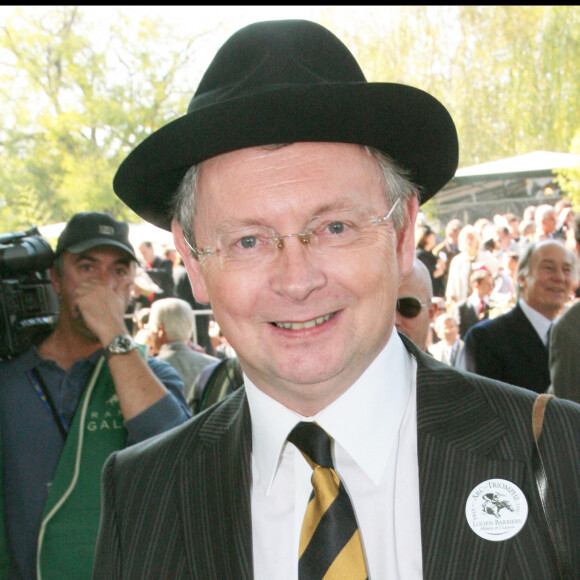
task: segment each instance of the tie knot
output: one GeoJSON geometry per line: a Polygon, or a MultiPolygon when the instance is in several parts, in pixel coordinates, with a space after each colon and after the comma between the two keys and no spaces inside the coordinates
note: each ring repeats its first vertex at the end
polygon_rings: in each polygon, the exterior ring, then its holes
{"type": "Polygon", "coordinates": [[[334,468],[331,455],[331,438],[319,425],[313,422],[300,422],[294,428],[288,436],[287,440],[294,444],[302,453],[306,455],[315,463],[320,466],[334,468]]]}

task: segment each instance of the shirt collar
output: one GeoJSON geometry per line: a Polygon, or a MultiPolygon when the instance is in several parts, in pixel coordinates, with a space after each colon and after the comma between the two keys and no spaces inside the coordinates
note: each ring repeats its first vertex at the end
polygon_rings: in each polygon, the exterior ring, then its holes
{"type": "MultiPolygon", "coordinates": [[[[38,366],[41,364],[53,364],[58,366],[56,362],[51,359],[43,358],[36,345],[31,345],[19,358],[19,363],[24,370],[29,370],[38,366]]],[[[86,360],[94,366],[103,354],[103,349],[100,348],[84,359],[79,359],[79,361],[86,360]]]]}
{"type": "Polygon", "coordinates": [[[519,305],[543,342],[547,345],[547,340],[548,332],[551,326],[557,319],[551,320],[546,317],[526,303],[524,299],[520,298],[518,302],[519,305]]]}
{"type": "Polygon", "coordinates": [[[408,402],[411,385],[411,356],[405,348],[397,332],[393,331],[387,345],[354,384],[334,402],[314,416],[306,418],[282,405],[261,391],[244,374],[244,379],[252,423],[252,455],[266,494],[268,493],[276,474],[285,447],[287,435],[298,422],[304,420],[313,420],[326,430],[344,450],[375,483],[379,482],[386,465],[389,449],[396,443],[401,422],[408,402]]]}
{"type": "MultiPolygon", "coordinates": [[[[477,308],[480,304],[482,300],[476,290],[468,297],[468,302],[477,308]]],[[[484,296],[483,300],[486,305],[488,304],[488,300],[489,300],[488,296],[484,296]]]]}

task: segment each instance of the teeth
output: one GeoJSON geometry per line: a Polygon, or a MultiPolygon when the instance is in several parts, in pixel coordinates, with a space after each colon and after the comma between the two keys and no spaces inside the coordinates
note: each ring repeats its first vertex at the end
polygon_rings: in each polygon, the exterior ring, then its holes
{"type": "Polygon", "coordinates": [[[309,321],[303,322],[278,322],[273,324],[280,328],[288,329],[293,330],[298,330],[311,328],[319,325],[327,321],[333,317],[336,313],[328,314],[309,321]]]}

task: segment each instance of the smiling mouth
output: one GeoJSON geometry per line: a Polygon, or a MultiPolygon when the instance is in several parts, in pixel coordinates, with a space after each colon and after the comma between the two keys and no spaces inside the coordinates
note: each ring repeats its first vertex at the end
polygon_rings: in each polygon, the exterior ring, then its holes
{"type": "Polygon", "coordinates": [[[274,322],[273,325],[280,328],[291,330],[299,330],[311,328],[315,327],[322,324],[326,322],[335,316],[336,312],[304,322],[274,322]]]}

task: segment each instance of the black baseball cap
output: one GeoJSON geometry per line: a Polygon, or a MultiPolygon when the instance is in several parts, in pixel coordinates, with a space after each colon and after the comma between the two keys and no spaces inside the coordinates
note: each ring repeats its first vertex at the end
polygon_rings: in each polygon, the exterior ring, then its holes
{"type": "Polygon", "coordinates": [[[55,253],[57,257],[65,251],[75,254],[81,253],[95,247],[107,245],[119,247],[127,252],[133,260],[138,261],[134,249],[129,240],[129,228],[127,223],[116,220],[107,214],[100,212],[79,212],[72,217],[59,237],[55,253]]]}

